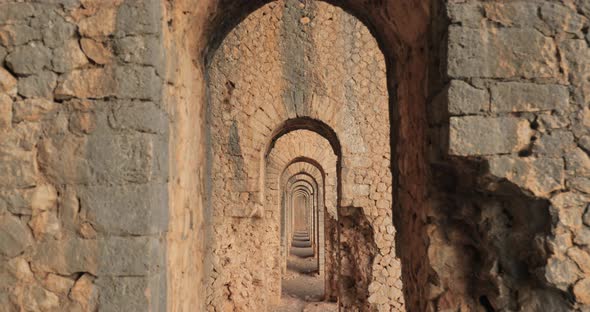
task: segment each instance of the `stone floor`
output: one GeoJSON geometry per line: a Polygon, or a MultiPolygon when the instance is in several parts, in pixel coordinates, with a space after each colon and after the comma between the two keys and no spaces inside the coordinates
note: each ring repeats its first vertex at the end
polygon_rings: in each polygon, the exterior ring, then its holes
{"type": "MultiPolygon", "coordinates": [[[[279,312],[323,312],[338,311],[337,303],[323,302],[324,290],[324,278],[318,274],[317,260],[311,247],[291,247],[290,254],[287,260],[287,271],[282,280],[282,296],[280,306],[274,308],[270,311],[279,312]]],[[[306,245],[296,243],[292,245],[306,245]]]]}

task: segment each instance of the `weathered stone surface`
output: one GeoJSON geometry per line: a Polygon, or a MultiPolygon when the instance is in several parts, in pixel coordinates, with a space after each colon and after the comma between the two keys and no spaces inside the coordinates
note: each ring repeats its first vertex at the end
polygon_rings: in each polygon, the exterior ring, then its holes
{"type": "Polygon", "coordinates": [[[153,311],[165,310],[165,289],[162,289],[160,285],[161,281],[158,275],[153,277],[99,277],[95,282],[97,288],[100,295],[98,300],[100,308],[109,311],[116,311],[123,306],[127,307],[125,311],[133,312],[137,312],[155,310],[153,311]]]}
{"type": "Polygon", "coordinates": [[[59,297],[51,292],[44,289],[34,284],[33,286],[25,288],[23,301],[27,302],[27,308],[33,311],[53,311],[58,308],[59,304],[59,297]]]}
{"type": "Polygon", "coordinates": [[[20,24],[14,25],[8,25],[0,26],[0,45],[6,46],[19,46],[27,43],[32,41],[41,39],[41,33],[37,30],[29,26],[20,24]]]}
{"type": "Polygon", "coordinates": [[[582,177],[578,178],[568,179],[568,185],[569,185],[574,189],[587,194],[590,194],[590,178],[585,178],[582,177]]]}
{"type": "Polygon", "coordinates": [[[98,297],[98,292],[96,288],[93,283],[95,277],[89,274],[83,274],[76,282],[74,286],[68,296],[72,300],[77,302],[80,304],[84,311],[95,311],[97,303],[98,297]]]}
{"type": "Polygon", "coordinates": [[[546,268],[545,277],[547,281],[551,283],[560,289],[567,291],[567,288],[581,277],[581,273],[578,268],[576,264],[571,260],[567,258],[560,259],[555,257],[551,257],[548,261],[546,268]]]}
{"type": "Polygon", "coordinates": [[[514,28],[504,28],[480,30],[451,26],[449,30],[449,55],[448,74],[452,77],[487,77],[508,78],[515,77],[536,78],[550,78],[559,76],[559,68],[556,56],[556,47],[553,40],[534,30],[514,28]]]}
{"type": "Polygon", "coordinates": [[[18,74],[28,75],[37,73],[44,69],[49,67],[50,65],[52,55],[51,50],[37,42],[18,47],[6,57],[5,61],[9,69],[18,74]]]}
{"type": "Polygon", "coordinates": [[[98,10],[96,14],[86,18],[80,21],[78,25],[80,34],[85,37],[95,38],[99,38],[108,36],[112,34],[115,30],[116,23],[117,9],[112,7],[106,7],[98,10]]]}
{"type": "Polygon", "coordinates": [[[11,127],[12,119],[12,109],[13,101],[8,95],[0,93],[0,132],[11,127]]]}
{"type": "Polygon", "coordinates": [[[49,12],[40,16],[32,23],[33,25],[37,24],[42,30],[44,44],[48,47],[53,48],[63,49],[64,44],[73,37],[76,31],[76,26],[68,22],[60,15],[54,12],[49,12]]]}
{"type": "Polygon", "coordinates": [[[114,45],[114,50],[118,58],[124,62],[136,64],[158,66],[161,64],[162,54],[160,42],[159,38],[152,36],[130,36],[117,39],[114,45]]]}
{"type": "Polygon", "coordinates": [[[98,231],[107,233],[118,234],[130,234],[139,235],[154,234],[165,230],[167,223],[167,213],[164,208],[166,205],[166,189],[164,185],[151,185],[109,186],[89,186],[83,189],[80,194],[80,205],[87,215],[87,217],[98,231]]]}
{"type": "Polygon", "coordinates": [[[573,287],[573,292],[576,298],[580,303],[590,305],[590,278],[583,278],[575,284],[574,289],[573,287]]]}
{"type": "Polygon", "coordinates": [[[550,34],[555,34],[560,32],[564,32],[576,35],[583,38],[582,29],[588,20],[576,12],[576,10],[570,7],[569,8],[558,3],[545,2],[540,5],[540,9],[539,16],[546,24],[550,34]]]}
{"type": "Polygon", "coordinates": [[[546,110],[561,109],[566,108],[569,103],[569,92],[567,87],[558,85],[542,85],[530,83],[508,82],[494,84],[491,88],[491,108],[493,112],[526,112],[546,110]]]}
{"type": "Polygon", "coordinates": [[[148,21],[159,20],[162,18],[162,11],[160,8],[160,2],[153,0],[146,0],[148,1],[136,2],[124,2],[119,8],[117,12],[116,27],[116,33],[117,37],[121,37],[133,35],[160,34],[161,30],[156,24],[148,21]]]}
{"type": "Polygon", "coordinates": [[[465,27],[478,27],[483,22],[484,18],[482,12],[482,8],[481,4],[477,3],[464,2],[462,3],[450,3],[447,7],[447,14],[451,22],[455,24],[460,24],[465,27]]]}
{"type": "Polygon", "coordinates": [[[17,84],[17,80],[7,71],[4,68],[0,67],[0,92],[11,93],[16,86],[17,84]]]}
{"type": "Polygon", "coordinates": [[[54,293],[61,295],[67,295],[74,284],[74,280],[69,278],[58,275],[57,274],[49,273],[42,282],[43,287],[54,293]]]}
{"type": "Polygon", "coordinates": [[[489,2],[484,4],[484,13],[487,19],[504,26],[511,27],[539,27],[542,22],[537,14],[538,10],[538,3],[534,2],[528,2],[489,2]]]}
{"type": "Polygon", "coordinates": [[[157,237],[120,237],[112,236],[99,240],[100,248],[101,262],[99,266],[99,276],[148,276],[153,273],[157,273],[165,264],[164,250],[165,246],[157,237]],[[127,255],[126,257],[120,257],[121,253],[127,255]]]}
{"type": "Polygon", "coordinates": [[[136,66],[119,66],[114,69],[117,94],[119,98],[127,99],[158,100],[161,93],[162,82],[156,74],[154,67],[136,66]]]}
{"type": "Polygon", "coordinates": [[[30,17],[34,15],[34,7],[29,3],[21,3],[18,2],[14,3],[0,3],[0,24],[11,24],[16,23],[30,17]]]}
{"type": "Polygon", "coordinates": [[[10,258],[18,255],[23,252],[26,248],[32,244],[32,238],[30,232],[24,223],[18,218],[11,215],[2,215],[0,218],[0,254],[1,254],[10,258]]]}
{"type": "Polygon", "coordinates": [[[566,166],[569,174],[573,176],[582,177],[590,177],[590,158],[586,152],[579,148],[575,148],[571,153],[566,154],[565,160],[566,158],[566,166]]]}
{"type": "Polygon", "coordinates": [[[167,128],[167,119],[164,112],[157,107],[153,102],[135,101],[122,101],[117,104],[109,118],[109,123],[114,129],[127,130],[131,130],[149,133],[160,133],[167,128]]]}
{"type": "Polygon", "coordinates": [[[52,101],[40,98],[34,98],[15,102],[13,112],[13,122],[20,122],[25,121],[34,122],[46,119],[54,118],[56,113],[60,106],[60,105],[52,101]]]}
{"type": "Polygon", "coordinates": [[[17,188],[25,188],[33,186],[36,184],[36,179],[37,171],[35,165],[35,157],[34,153],[17,150],[4,150],[0,147],[0,174],[3,178],[0,181],[0,187],[17,188]]]}
{"type": "Polygon", "coordinates": [[[510,117],[489,118],[477,116],[468,116],[464,117],[451,117],[450,122],[450,133],[449,152],[454,155],[472,156],[515,152],[520,150],[528,144],[532,133],[529,122],[527,120],[510,117]]]}
{"type": "Polygon", "coordinates": [[[564,188],[564,165],[562,159],[546,158],[525,158],[506,156],[492,158],[489,163],[490,173],[496,177],[505,178],[519,186],[530,191],[537,196],[546,196],[553,191],[564,188]]]}
{"type": "Polygon", "coordinates": [[[94,112],[75,111],[70,117],[69,122],[69,126],[70,130],[74,133],[81,134],[90,134],[95,130],[96,126],[96,117],[94,112]]]}
{"type": "Polygon", "coordinates": [[[112,53],[109,48],[110,47],[105,46],[105,43],[91,39],[86,38],[82,38],[80,41],[81,47],[86,56],[96,63],[104,65],[104,64],[108,64],[112,62],[112,53]]]}
{"type": "Polygon", "coordinates": [[[84,149],[85,143],[85,139],[71,135],[67,135],[62,137],[57,137],[53,139],[44,139],[38,143],[38,156],[39,166],[49,180],[55,185],[88,183],[90,176],[90,170],[84,149]]]}
{"type": "Polygon", "coordinates": [[[102,98],[115,95],[115,83],[112,75],[112,71],[104,68],[95,68],[89,69],[75,70],[65,75],[62,81],[60,81],[55,92],[55,96],[58,98],[69,98],[73,97],[84,98],[102,98]]]}
{"type": "Polygon", "coordinates": [[[54,71],[61,73],[68,72],[72,70],[77,69],[89,63],[85,55],[81,50],[79,42],[76,40],[67,40],[65,44],[53,50],[53,57],[52,64],[54,71]]]}
{"type": "Polygon", "coordinates": [[[552,205],[553,215],[557,217],[557,221],[572,229],[579,229],[582,225],[582,216],[588,203],[588,198],[576,193],[571,192],[561,193],[550,199],[552,205]]]}
{"type": "Polygon", "coordinates": [[[486,90],[477,89],[462,81],[458,80],[452,80],[448,88],[448,110],[451,115],[457,115],[478,114],[484,112],[489,111],[489,96],[486,90]]]}
{"type": "Polygon", "coordinates": [[[41,71],[43,72],[19,79],[18,84],[18,93],[23,96],[31,98],[34,97],[53,98],[53,92],[56,87],[57,83],[57,75],[50,71],[41,71]]]}
{"type": "Polygon", "coordinates": [[[53,272],[62,275],[70,275],[79,272],[88,272],[95,275],[99,268],[100,261],[99,252],[100,243],[96,240],[89,240],[67,237],[60,240],[48,239],[40,243],[33,258],[32,265],[34,269],[43,272],[53,272]]]}
{"type": "Polygon", "coordinates": [[[568,153],[575,147],[574,138],[572,133],[568,131],[553,131],[551,132],[542,134],[538,140],[534,144],[533,148],[533,152],[539,155],[546,155],[552,157],[560,157],[568,153]]]}
{"type": "Polygon", "coordinates": [[[590,273],[590,254],[582,249],[576,248],[575,247],[568,250],[567,254],[578,266],[582,272],[586,274],[590,273]]]}

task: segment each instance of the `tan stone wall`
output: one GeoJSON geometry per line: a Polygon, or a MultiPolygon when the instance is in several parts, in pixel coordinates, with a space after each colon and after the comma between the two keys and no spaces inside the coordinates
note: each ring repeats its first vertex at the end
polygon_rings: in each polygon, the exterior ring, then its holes
{"type": "MultiPolygon", "coordinates": [[[[213,227],[217,235],[213,247],[213,263],[220,263],[219,274],[213,277],[209,285],[230,284],[231,300],[220,288],[210,287],[212,307],[222,307],[227,300],[244,309],[260,308],[276,299],[276,291],[245,292],[254,282],[274,288],[279,286],[278,280],[266,285],[268,271],[259,267],[263,259],[239,256],[259,253],[272,263],[277,261],[270,253],[277,254],[279,237],[275,207],[262,213],[263,190],[264,154],[274,135],[288,119],[306,117],[321,121],[334,130],[340,143],[342,162],[342,192],[341,205],[361,208],[369,220],[381,257],[373,263],[373,255],[368,255],[367,280],[372,284],[370,293],[360,295],[374,303],[386,307],[398,305],[402,302],[399,280],[400,276],[399,263],[392,252],[394,233],[391,218],[391,185],[388,114],[383,114],[388,108],[384,61],[374,38],[362,23],[341,10],[323,3],[310,3],[306,6],[294,1],[268,4],[252,14],[230,32],[219,48],[210,66],[210,88],[213,195],[211,200],[215,219],[213,227]],[[236,245],[225,241],[253,237],[236,245]],[[222,262],[223,258],[233,259],[230,263],[222,262]],[[262,242],[277,242],[268,247],[262,242]],[[255,215],[262,219],[249,219],[255,215]],[[381,274],[390,271],[395,275],[381,274]]],[[[314,142],[295,137],[288,149],[276,149],[287,151],[284,162],[297,154],[297,147],[314,149],[314,142]]],[[[323,153],[331,150],[324,148],[311,158],[321,162],[323,153]]],[[[335,162],[331,163],[328,174],[335,177],[335,162]]]]}

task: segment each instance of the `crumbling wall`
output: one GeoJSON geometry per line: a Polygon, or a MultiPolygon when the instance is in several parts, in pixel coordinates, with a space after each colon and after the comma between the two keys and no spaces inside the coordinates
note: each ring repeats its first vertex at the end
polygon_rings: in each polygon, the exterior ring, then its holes
{"type": "Polygon", "coordinates": [[[434,73],[447,84],[433,83],[433,90],[440,90],[433,99],[429,115],[432,128],[431,141],[439,144],[432,146],[433,198],[432,212],[429,217],[431,310],[464,308],[468,310],[481,309],[488,311],[514,310],[527,311],[545,310],[567,311],[587,309],[589,249],[586,240],[589,226],[583,222],[590,198],[586,187],[590,162],[588,146],[588,82],[583,79],[587,72],[589,10],[584,1],[539,1],[499,2],[467,1],[438,8],[446,15],[437,21],[438,25],[448,24],[446,48],[436,52],[447,56],[434,73]]]}

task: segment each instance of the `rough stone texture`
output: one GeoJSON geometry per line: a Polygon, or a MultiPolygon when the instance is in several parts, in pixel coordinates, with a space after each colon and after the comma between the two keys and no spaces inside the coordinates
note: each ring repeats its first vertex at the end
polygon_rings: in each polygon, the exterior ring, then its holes
{"type": "MultiPolygon", "coordinates": [[[[590,244],[588,153],[590,144],[590,7],[587,1],[328,1],[360,18],[378,42],[369,46],[383,52],[385,68],[371,68],[376,55],[335,57],[326,50],[366,48],[367,32],[359,38],[315,31],[318,19],[344,29],[350,22],[312,14],[313,1],[291,12],[290,27],[304,31],[290,33],[293,39],[288,46],[250,51],[223,49],[223,41],[243,39],[242,44],[277,42],[286,28],[264,28],[268,20],[279,25],[284,15],[266,15],[234,27],[268,1],[176,0],[170,1],[95,0],[2,1],[0,5],[0,218],[8,252],[0,256],[0,306],[3,310],[60,311],[92,310],[95,299],[100,310],[207,310],[207,287],[237,301],[253,296],[263,279],[240,273],[236,280],[248,280],[244,293],[233,292],[221,282],[209,286],[209,273],[226,264],[213,264],[204,256],[216,245],[215,234],[207,224],[216,223],[206,198],[236,186],[249,193],[247,201],[266,198],[255,190],[263,190],[264,183],[247,177],[261,177],[264,152],[253,154],[245,146],[261,146],[278,126],[269,123],[273,106],[287,101],[282,117],[316,116],[335,129],[342,143],[342,197],[336,207],[363,207],[353,228],[373,224],[373,235],[347,231],[353,240],[375,242],[379,248],[395,233],[397,250],[392,251],[401,261],[401,280],[392,288],[374,283],[367,287],[378,310],[390,310],[402,288],[407,311],[462,310],[588,311],[588,273],[583,270],[590,244]],[[263,127],[243,135],[245,118],[236,118],[236,130],[226,160],[244,155],[245,170],[235,172],[246,179],[230,185],[212,184],[207,155],[226,155],[215,148],[207,133],[228,135],[236,116],[247,116],[254,127],[263,127]],[[111,197],[114,189],[136,189],[135,200],[158,197],[138,224],[148,224],[146,233],[127,234],[121,224],[97,216],[126,216],[119,205],[100,205],[102,199],[111,197]],[[123,263],[119,272],[131,272],[138,276],[107,275],[112,253],[100,250],[125,250],[137,240],[162,243],[142,245],[167,260],[123,263]],[[219,84],[220,90],[207,89],[213,74],[208,66],[217,56],[252,59],[219,84]],[[214,108],[207,94],[224,94],[220,127],[206,117],[214,108]],[[250,111],[260,94],[240,93],[245,84],[256,80],[268,93],[258,104],[263,109],[250,111]],[[30,203],[40,186],[53,185],[57,209],[50,195],[44,205],[30,203]],[[378,88],[369,95],[324,98],[360,84],[360,89],[378,88]],[[104,210],[99,215],[80,208],[80,197],[91,189],[94,206],[104,210]],[[281,55],[290,55],[285,66],[276,73],[269,65],[281,55]],[[337,64],[313,71],[301,64],[312,62],[337,64]],[[391,172],[391,185],[367,177],[391,172]],[[391,133],[376,135],[373,126],[391,125],[391,133]],[[299,57],[312,46],[318,51],[308,60],[299,57]],[[250,27],[234,38],[229,30],[250,27]],[[271,37],[254,37],[259,32],[279,34],[271,37]],[[116,240],[122,249],[104,247],[116,240]],[[385,219],[393,219],[393,225],[381,226],[385,219]],[[27,233],[15,240],[11,233],[27,233]],[[393,194],[391,203],[382,194],[393,194]],[[368,101],[354,108],[351,103],[368,101]]],[[[364,276],[388,281],[398,270],[373,270],[389,266],[378,254],[364,276]]],[[[257,233],[257,218],[230,218],[239,224],[239,233],[257,233]]]]}

